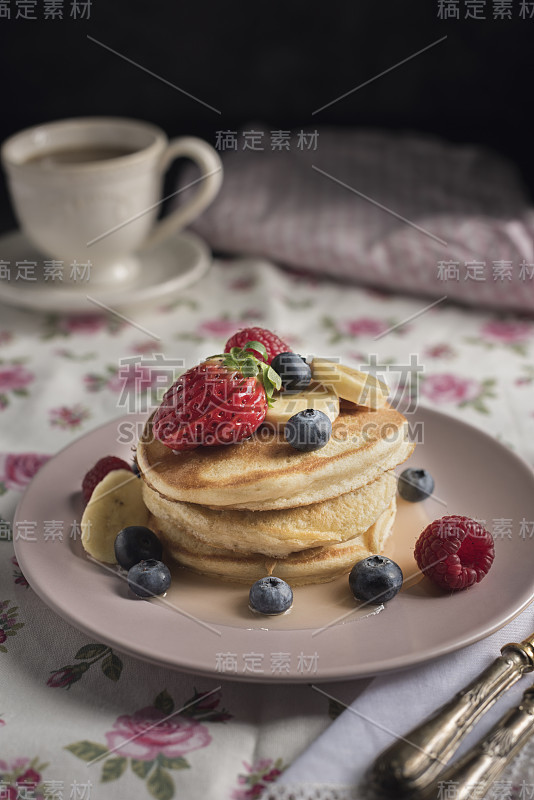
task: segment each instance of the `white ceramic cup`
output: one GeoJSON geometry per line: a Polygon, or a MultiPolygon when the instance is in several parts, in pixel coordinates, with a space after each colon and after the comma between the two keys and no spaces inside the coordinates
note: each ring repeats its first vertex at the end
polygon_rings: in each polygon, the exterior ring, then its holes
{"type": "Polygon", "coordinates": [[[16,214],[23,231],[44,256],[65,262],[90,263],[91,280],[99,283],[126,284],[133,280],[139,268],[134,254],[137,250],[158,244],[198,216],[212,201],[218,192],[222,181],[222,165],[217,152],[205,141],[190,136],[169,140],[163,131],[152,124],[127,118],[93,117],[71,119],[42,124],[17,133],[5,141],[1,149],[1,157],[16,214]],[[162,198],[163,177],[170,163],[177,157],[189,157],[199,166],[201,175],[192,190],[193,196],[160,221],[156,221],[162,198]],[[123,148],[127,154],[109,158],[68,163],[34,160],[40,156],[56,151],[88,148],[123,148]]]}

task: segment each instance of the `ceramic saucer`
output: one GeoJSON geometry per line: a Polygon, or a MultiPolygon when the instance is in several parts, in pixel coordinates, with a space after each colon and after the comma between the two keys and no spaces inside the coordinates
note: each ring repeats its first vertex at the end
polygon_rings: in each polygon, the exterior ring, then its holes
{"type": "Polygon", "coordinates": [[[14,231],[0,236],[0,300],[8,304],[43,311],[95,313],[95,303],[87,298],[113,308],[152,304],[163,299],[168,300],[204,276],[211,266],[212,256],[208,245],[194,233],[180,231],[158,246],[138,252],[135,257],[140,265],[135,279],[127,284],[103,285],[87,279],[80,268],[78,287],[69,288],[67,284],[71,266],[65,262],[63,269],[64,280],[53,279],[49,271],[47,279],[43,264],[51,260],[37,249],[21,231],[14,231]],[[35,262],[35,268],[27,270],[17,268],[17,262],[35,262]],[[35,280],[22,278],[25,274],[35,280]]]}

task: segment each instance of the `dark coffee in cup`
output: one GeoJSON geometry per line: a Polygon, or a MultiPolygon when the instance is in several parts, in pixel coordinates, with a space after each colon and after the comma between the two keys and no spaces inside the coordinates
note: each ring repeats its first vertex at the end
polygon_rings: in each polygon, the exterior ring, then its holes
{"type": "Polygon", "coordinates": [[[61,148],[42,152],[33,155],[24,162],[26,164],[32,164],[52,167],[60,165],[69,165],[103,161],[129,155],[136,150],[120,146],[107,145],[95,145],[93,146],[71,147],[61,148]]]}

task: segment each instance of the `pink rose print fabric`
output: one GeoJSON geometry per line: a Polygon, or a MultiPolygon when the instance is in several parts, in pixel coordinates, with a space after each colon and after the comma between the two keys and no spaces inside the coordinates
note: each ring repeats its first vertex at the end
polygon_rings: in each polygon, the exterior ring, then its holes
{"type": "Polygon", "coordinates": [[[104,734],[110,751],[119,748],[121,756],[148,761],[154,759],[160,754],[170,759],[183,756],[192,751],[207,746],[211,743],[212,737],[205,726],[191,719],[182,720],[178,717],[167,720],[165,712],[150,706],[139,710],[132,715],[123,715],[117,719],[111,731],[104,734]]]}
{"type": "Polygon", "coordinates": [[[76,337],[93,337],[100,333],[115,334],[119,333],[127,323],[117,315],[102,313],[92,313],[88,314],[76,314],[68,315],[50,314],[45,317],[43,326],[42,339],[47,340],[59,337],[67,338],[76,337]]]}
{"type": "Polygon", "coordinates": [[[340,330],[344,333],[352,337],[365,336],[377,336],[383,333],[388,327],[383,321],[376,319],[364,317],[346,321],[340,326],[340,330]]]}
{"type": "Polygon", "coordinates": [[[102,779],[106,781],[119,779],[129,765],[132,772],[146,782],[147,789],[153,796],[167,800],[175,796],[176,786],[171,772],[191,768],[191,763],[184,757],[209,746],[212,742],[212,735],[208,723],[224,722],[233,718],[226,710],[218,708],[222,698],[220,690],[201,693],[195,692],[194,696],[179,706],[184,710],[174,714],[175,703],[170,694],[165,689],[155,698],[153,706],[145,706],[132,714],[120,715],[115,721],[111,730],[105,733],[106,745],[86,740],[75,742],[66,747],[72,754],[89,763],[95,758],[102,759],[102,779]]]}
{"type": "Polygon", "coordinates": [[[481,329],[482,337],[490,341],[507,344],[513,343],[524,342],[534,335],[534,325],[526,322],[516,321],[492,320],[483,325],[481,329]]]}
{"type": "Polygon", "coordinates": [[[46,454],[34,453],[0,453],[0,486],[3,491],[11,490],[22,491],[27,486],[43,464],[49,460],[50,456],[46,454]]]}
{"type": "Polygon", "coordinates": [[[91,417],[91,412],[90,408],[78,403],[72,406],[63,406],[56,408],[50,409],[49,414],[49,424],[53,427],[69,430],[76,430],[80,428],[84,422],[91,417]]]}
{"type": "MultiPolygon", "coordinates": [[[[155,308],[143,305],[123,312],[135,325],[109,312],[100,314],[92,304],[88,314],[30,313],[4,306],[0,323],[0,550],[0,667],[8,682],[0,704],[0,797],[16,800],[19,787],[26,782],[38,800],[60,800],[59,787],[64,800],[182,800],[258,800],[269,795],[290,764],[331,724],[335,709],[323,697],[302,687],[253,685],[208,678],[194,691],[195,677],[135,660],[102,634],[94,641],[44,604],[28,583],[32,575],[15,556],[12,523],[17,502],[41,469],[54,471],[53,455],[80,439],[78,471],[57,476],[57,491],[72,494],[72,517],[78,516],[77,494],[85,469],[85,452],[91,468],[100,455],[116,454],[130,462],[135,444],[110,438],[108,451],[95,455],[91,450],[91,431],[112,420],[134,421],[133,431],[163,391],[162,372],[170,384],[178,373],[223,350],[226,340],[241,327],[256,325],[274,330],[299,354],[336,359],[353,367],[373,364],[392,390],[391,400],[402,397],[482,428],[534,465],[534,317],[453,305],[448,299],[426,312],[427,299],[323,280],[319,275],[280,269],[266,260],[216,260],[208,276],[199,283],[162,299],[155,308]],[[79,789],[70,796],[72,784],[92,782],[91,797],[79,789]]],[[[63,542],[50,542],[45,549],[53,559],[58,547],[68,547],[73,559],[84,559],[79,535],[71,536],[71,518],[65,520],[63,542]]],[[[53,496],[43,506],[43,519],[55,517],[53,496]]],[[[231,647],[214,636],[213,654],[231,647]]],[[[268,671],[270,647],[266,647],[264,665],[268,671]]],[[[526,760],[534,761],[534,748],[526,760]]]]}
{"type": "MultiPolygon", "coordinates": [[[[335,318],[328,315],[322,318],[323,326],[329,333],[329,344],[334,345],[348,341],[364,340],[371,343],[377,338],[389,334],[396,336],[407,334],[410,329],[409,325],[405,324],[397,327],[399,321],[394,318],[385,318],[366,316],[344,319],[340,317],[335,318]]],[[[372,352],[377,352],[374,344],[368,349],[372,352]]]]}
{"type": "Polygon", "coordinates": [[[11,366],[0,368],[0,392],[4,392],[18,390],[26,388],[34,379],[34,374],[19,364],[11,366]]]}
{"type": "Polygon", "coordinates": [[[73,684],[79,681],[92,666],[99,663],[102,673],[109,679],[116,682],[120,679],[123,669],[123,663],[121,659],[109,646],[98,643],[90,643],[80,647],[74,656],[75,663],[65,665],[58,669],[52,670],[46,683],[48,687],[70,689],[73,684]]]}
{"type": "Polygon", "coordinates": [[[19,800],[24,797],[33,800],[45,800],[47,786],[43,779],[43,774],[49,764],[39,762],[38,758],[19,757],[8,761],[0,759],[0,796],[5,800],[19,800]]]}
{"type": "Polygon", "coordinates": [[[480,392],[480,385],[476,380],[459,378],[453,374],[447,373],[430,375],[423,381],[422,392],[423,396],[432,402],[438,404],[468,402],[476,398],[480,392]]]}
{"type": "Polygon", "coordinates": [[[243,324],[236,323],[235,320],[225,319],[213,319],[203,323],[197,328],[200,335],[212,338],[214,337],[227,339],[235,332],[237,327],[243,327],[243,324]]]}
{"type": "Polygon", "coordinates": [[[25,623],[18,620],[19,611],[18,606],[12,604],[10,600],[0,601],[0,653],[8,653],[8,646],[9,637],[16,636],[19,631],[24,627],[25,623]]]}
{"type": "Polygon", "coordinates": [[[495,397],[494,389],[496,379],[488,378],[481,381],[457,376],[452,373],[438,373],[433,375],[423,376],[419,385],[421,397],[433,404],[440,405],[453,404],[460,408],[471,406],[481,413],[489,414],[489,408],[486,401],[495,397]]]}
{"type": "Polygon", "coordinates": [[[499,349],[507,350],[522,356],[527,356],[529,345],[534,341],[534,322],[529,322],[519,319],[501,319],[497,318],[488,321],[481,326],[478,334],[474,336],[466,336],[465,341],[471,344],[478,345],[488,350],[499,349]]]}
{"type": "Polygon", "coordinates": [[[28,388],[35,379],[35,374],[21,364],[14,361],[10,362],[3,362],[0,358],[0,412],[8,408],[13,400],[28,396],[29,392],[28,388]]]}
{"type": "Polygon", "coordinates": [[[267,786],[274,781],[281,775],[284,768],[283,760],[280,758],[275,761],[270,758],[263,758],[256,761],[252,764],[243,761],[245,772],[238,775],[238,781],[239,787],[233,790],[231,796],[231,800],[256,800],[260,798],[267,786]]]}

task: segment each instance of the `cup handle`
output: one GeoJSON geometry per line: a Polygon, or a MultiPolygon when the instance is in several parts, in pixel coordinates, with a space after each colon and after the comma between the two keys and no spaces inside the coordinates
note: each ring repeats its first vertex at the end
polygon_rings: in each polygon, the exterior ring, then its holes
{"type": "Polygon", "coordinates": [[[199,167],[202,175],[194,183],[199,185],[192,198],[184,205],[173,211],[162,220],[158,222],[142,245],[142,249],[157,245],[176,231],[182,228],[195,218],[210,204],[217,194],[221,186],[223,173],[222,164],[217,152],[207,143],[201,139],[194,137],[181,137],[170,141],[162,156],[159,169],[163,175],[173,160],[178,157],[187,157],[194,161],[199,167]]]}

